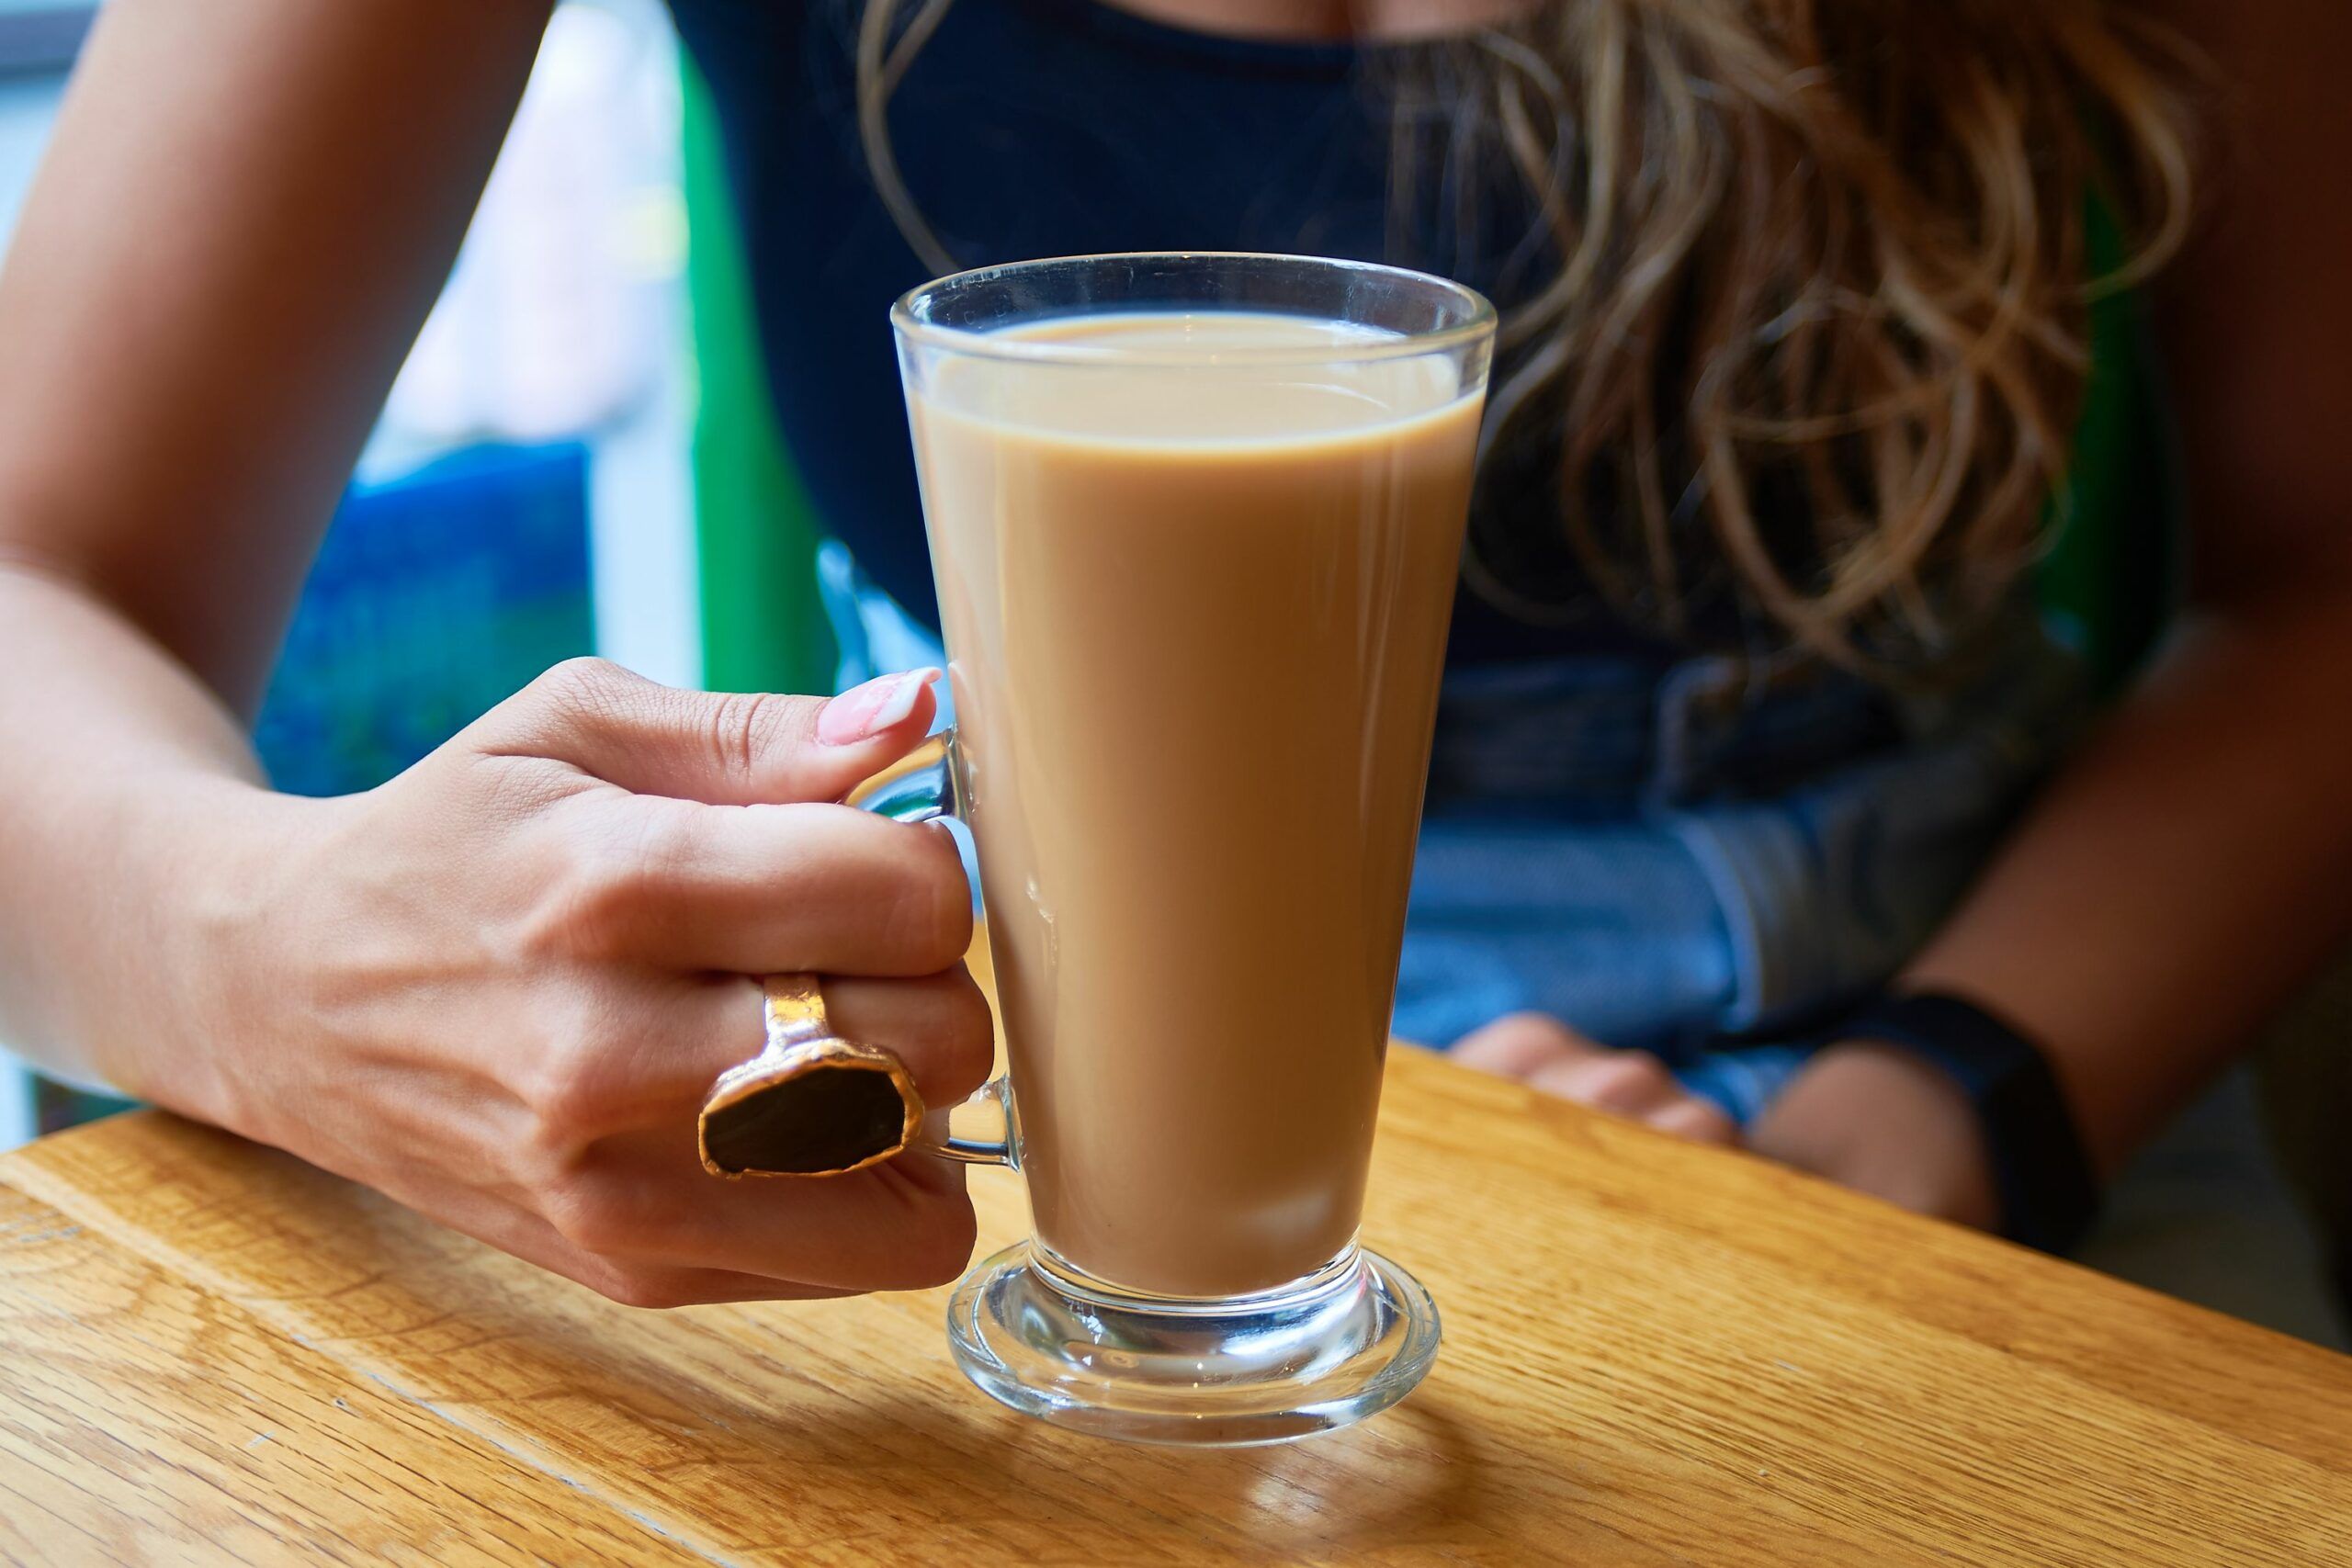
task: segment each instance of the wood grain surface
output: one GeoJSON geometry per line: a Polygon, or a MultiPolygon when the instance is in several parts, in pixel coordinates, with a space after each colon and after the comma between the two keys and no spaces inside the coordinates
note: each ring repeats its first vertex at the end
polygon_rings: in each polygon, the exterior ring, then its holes
{"type": "Polygon", "coordinates": [[[317,1351],[302,1348],[233,1305],[103,1240],[20,1193],[0,1188],[0,1345],[6,1345],[6,1396],[0,1396],[0,1553],[13,1561],[126,1562],[207,1559],[251,1563],[529,1563],[601,1559],[697,1563],[701,1558],[598,1510],[580,1510],[570,1487],[317,1351]]]}
{"type": "MultiPolygon", "coordinates": [[[[1431,1286],[1445,1315],[1446,1343],[1429,1382],[1399,1409],[1348,1432],[1283,1449],[1193,1452],[1119,1447],[1063,1434],[1001,1411],[961,1382],[942,1340],[944,1293],[634,1313],[477,1246],[287,1156],[156,1114],[132,1115],[0,1156],[0,1178],[30,1198],[1,1211],[0,1545],[26,1561],[177,1561],[292,1540],[368,1560],[825,1563],[1537,1562],[1884,1567],[1935,1563],[2315,1568],[2352,1562],[2352,1360],[1860,1199],[1743,1156],[1684,1145],[1402,1048],[1394,1055],[1365,1234],[1431,1286]]],[[[1017,1236],[1025,1218],[1016,1179],[984,1170],[972,1178],[986,1246],[1017,1236]]]]}

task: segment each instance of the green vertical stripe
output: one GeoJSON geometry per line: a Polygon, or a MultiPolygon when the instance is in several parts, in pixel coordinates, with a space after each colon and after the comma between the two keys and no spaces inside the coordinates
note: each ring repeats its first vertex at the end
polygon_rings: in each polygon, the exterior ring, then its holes
{"type": "Polygon", "coordinates": [[[814,558],[821,531],[779,438],[752,299],[744,251],[727,178],[720,126],[706,84],[688,62],[684,96],[684,184],[689,235],[688,284],[698,399],[692,449],[705,687],[720,691],[830,691],[837,655],[817,588],[814,558]]]}

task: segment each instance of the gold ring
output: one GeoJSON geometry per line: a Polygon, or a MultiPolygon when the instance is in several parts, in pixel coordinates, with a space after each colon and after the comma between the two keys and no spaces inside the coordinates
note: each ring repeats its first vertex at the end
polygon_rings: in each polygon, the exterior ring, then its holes
{"type": "Polygon", "coordinates": [[[757,1055],[718,1075],[706,1099],[696,1122],[702,1166],[713,1175],[731,1179],[748,1176],[831,1176],[859,1170],[892,1157],[915,1142],[924,1115],[923,1101],[902,1061],[888,1049],[842,1039],[830,1024],[818,976],[786,973],[763,980],[764,1046],[757,1055]]]}

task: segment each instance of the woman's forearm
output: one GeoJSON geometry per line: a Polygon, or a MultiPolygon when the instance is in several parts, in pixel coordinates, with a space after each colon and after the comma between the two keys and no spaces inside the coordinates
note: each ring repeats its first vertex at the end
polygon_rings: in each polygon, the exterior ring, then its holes
{"type": "Polygon", "coordinates": [[[2046,1043],[2098,1163],[2109,1171],[2251,1041],[2262,1023],[2352,929],[2352,592],[2332,591],[2248,604],[2194,628],[2049,790],[1951,922],[1908,969],[1905,984],[1976,997],[2046,1043]]]}
{"type": "MultiPolygon", "coordinates": [[[[2352,929],[2352,592],[2315,587],[2219,615],[2194,627],[2049,788],[1951,922],[1904,973],[1904,987],[1959,992],[1998,1012],[2045,1044],[2098,1165],[2109,1173],[2251,1040],[2265,1020],[2352,929]]],[[[1883,1096],[1891,1065],[1853,1052],[1825,1060],[1775,1117],[1765,1142],[1804,1146],[1842,1120],[1865,1092],[1883,1096]]]]}
{"type": "Polygon", "coordinates": [[[171,1009],[175,998],[153,991],[161,955],[175,943],[173,890],[197,885],[197,862],[223,849],[223,836],[264,799],[244,732],[210,689],[109,607],[58,574],[17,563],[0,563],[0,667],[13,671],[0,694],[0,1043],[69,1076],[123,1081],[127,1067],[93,1043],[119,1034],[140,1009],[171,1009]]]}

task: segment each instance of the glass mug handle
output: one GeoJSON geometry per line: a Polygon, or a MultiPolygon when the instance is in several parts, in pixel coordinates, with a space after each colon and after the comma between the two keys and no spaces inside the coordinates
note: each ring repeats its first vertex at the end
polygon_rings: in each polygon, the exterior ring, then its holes
{"type": "MultiPolygon", "coordinates": [[[[927,1109],[902,1060],[887,1047],[841,1038],[828,1019],[817,976],[782,973],[763,979],[765,1046],[757,1055],[719,1075],[697,1117],[698,1145],[704,1168],[715,1176],[832,1176],[866,1168],[910,1148],[962,1163],[1018,1167],[1009,1083],[1001,1075],[948,1113],[939,1133],[927,1126],[927,1109]],[[967,1137],[954,1132],[955,1117],[973,1109],[993,1110],[999,1122],[993,1136],[967,1137]]],[[[918,823],[953,818],[956,805],[952,730],[933,737],[899,763],[851,794],[849,804],[902,822],[918,823]]]]}

